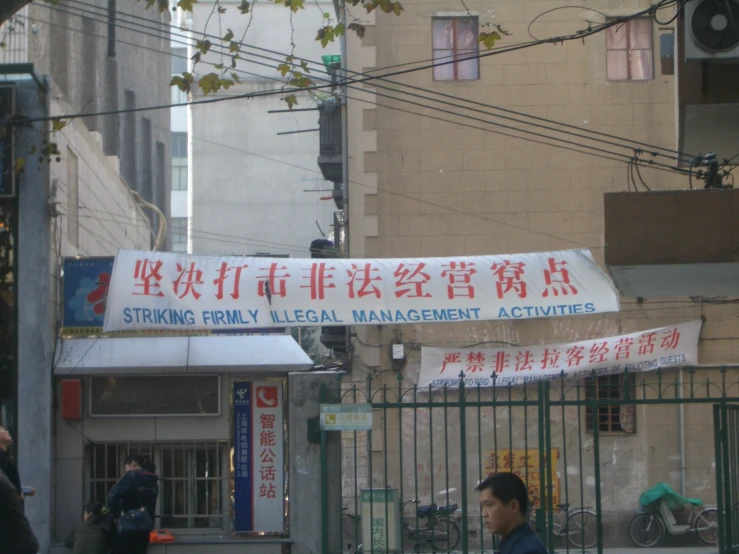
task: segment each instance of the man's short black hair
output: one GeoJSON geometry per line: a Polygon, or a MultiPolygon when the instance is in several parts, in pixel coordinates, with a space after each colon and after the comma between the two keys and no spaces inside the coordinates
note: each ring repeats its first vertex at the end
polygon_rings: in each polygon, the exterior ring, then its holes
{"type": "Polygon", "coordinates": [[[522,515],[526,515],[528,508],[528,493],[527,488],[523,480],[514,473],[506,472],[491,475],[481,482],[475,489],[478,492],[489,489],[494,497],[505,505],[509,504],[512,500],[517,500],[519,504],[522,515]]]}
{"type": "Polygon", "coordinates": [[[137,464],[142,469],[146,462],[145,457],[142,455],[137,453],[128,455],[124,461],[124,465],[130,465],[132,462],[137,464]]]}

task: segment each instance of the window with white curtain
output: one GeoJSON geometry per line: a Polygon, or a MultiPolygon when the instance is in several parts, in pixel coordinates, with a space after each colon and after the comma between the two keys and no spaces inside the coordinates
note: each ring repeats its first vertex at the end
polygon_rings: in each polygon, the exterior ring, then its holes
{"type": "Polygon", "coordinates": [[[626,80],[635,81],[652,80],[654,76],[653,47],[653,24],[651,18],[640,18],[610,27],[606,30],[606,46],[607,78],[613,81],[622,81],[626,80]]]}
{"type": "Polygon", "coordinates": [[[435,66],[433,70],[433,79],[437,81],[454,80],[476,80],[480,79],[479,66],[478,19],[474,17],[454,17],[452,18],[433,18],[432,23],[433,55],[434,63],[445,62],[454,62],[435,66]]]}

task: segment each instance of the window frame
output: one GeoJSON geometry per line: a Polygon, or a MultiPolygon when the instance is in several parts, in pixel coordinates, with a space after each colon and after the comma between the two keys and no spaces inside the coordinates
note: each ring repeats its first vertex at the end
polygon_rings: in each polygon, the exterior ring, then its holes
{"type": "Polygon", "coordinates": [[[174,217],[170,219],[170,236],[172,239],[172,251],[180,253],[188,253],[189,231],[189,218],[185,217],[174,217]],[[175,220],[185,220],[184,235],[184,241],[180,240],[174,241],[175,236],[180,237],[183,235],[179,232],[175,233],[174,225],[172,225],[175,220]],[[184,250],[175,250],[175,242],[178,244],[184,242],[184,250]]]}
{"type": "Polygon", "coordinates": [[[179,192],[185,192],[189,190],[188,175],[188,157],[172,157],[172,162],[171,166],[172,172],[172,191],[179,192]],[[180,177],[183,170],[185,175],[184,183],[184,187],[180,187],[181,179],[175,179],[175,170],[180,177]],[[177,187],[175,187],[175,183],[179,183],[177,187]]]}
{"type": "Polygon", "coordinates": [[[479,81],[481,77],[479,51],[479,43],[476,43],[478,47],[477,52],[478,56],[471,58],[458,59],[459,54],[457,38],[457,25],[459,21],[470,20],[474,20],[477,27],[479,37],[479,17],[470,15],[454,16],[449,17],[441,16],[436,16],[432,17],[431,26],[432,59],[435,64],[436,60],[436,51],[449,51],[445,48],[436,48],[434,41],[434,23],[438,21],[449,21],[453,22],[452,54],[454,58],[454,63],[450,64],[453,68],[453,79],[437,79],[433,67],[432,70],[432,80],[435,82],[472,82],[479,81]],[[459,78],[459,63],[469,61],[469,60],[474,59],[476,66],[476,78],[472,79],[459,78]]]}
{"type": "MultiPolygon", "coordinates": [[[[230,451],[228,439],[212,439],[210,440],[178,441],[131,441],[85,442],[83,490],[86,498],[106,503],[109,491],[122,474],[123,461],[129,453],[143,453],[153,457],[159,477],[159,493],[156,504],[154,525],[156,529],[168,528],[184,535],[220,535],[233,532],[229,485],[231,477],[229,461],[230,451]],[[163,467],[164,454],[166,450],[182,450],[184,454],[197,455],[198,450],[203,451],[203,446],[207,457],[209,452],[215,451],[219,473],[219,477],[200,477],[192,475],[192,464],[190,460],[183,460],[182,468],[189,474],[183,477],[168,476],[167,468],[163,467]],[[190,511],[197,502],[197,482],[217,482],[220,495],[220,514],[200,514],[190,511]],[[165,482],[175,483],[185,481],[185,502],[187,506],[185,514],[163,514],[165,482]],[[106,474],[101,478],[96,475],[96,454],[101,448],[104,453],[103,465],[106,474]],[[215,527],[193,527],[192,522],[198,518],[207,518],[221,523],[215,527]],[[117,470],[114,474],[108,475],[108,448],[114,448],[116,459],[112,461],[117,470]],[[188,520],[188,527],[174,527],[171,521],[166,521],[166,517],[188,520]],[[103,498],[98,498],[96,489],[98,483],[102,483],[103,498]]],[[[176,493],[176,485],[171,488],[173,497],[176,493]]],[[[175,464],[173,459],[171,466],[174,470],[175,464]]]]}
{"type": "MultiPolygon", "coordinates": [[[[610,82],[647,82],[654,81],[656,77],[655,62],[655,50],[654,39],[655,35],[653,22],[651,18],[642,17],[627,21],[620,25],[615,26],[616,28],[623,27],[626,40],[626,49],[608,47],[608,33],[610,29],[606,29],[605,42],[605,60],[606,80],[610,82]],[[631,33],[630,33],[632,21],[641,21],[643,20],[648,21],[650,32],[649,50],[651,61],[651,74],[648,78],[642,79],[635,79],[632,77],[631,64],[631,51],[638,51],[640,52],[648,50],[644,48],[631,48],[631,33]],[[627,78],[623,79],[613,78],[609,76],[609,72],[608,53],[613,51],[625,51],[627,56],[626,71],[627,78]]],[[[612,21],[615,19],[609,17],[607,21],[612,21]]]]}
{"type": "MultiPolygon", "coordinates": [[[[598,406],[598,433],[610,435],[637,435],[636,406],[632,404],[607,404],[598,406]],[[633,419],[633,430],[624,429],[622,422],[624,417],[633,419]],[[619,418],[618,428],[615,428],[614,418],[619,418]],[[601,421],[603,417],[607,418],[605,422],[601,421]]],[[[585,390],[585,399],[592,401],[601,399],[602,387],[606,388],[607,400],[623,400],[626,396],[625,391],[627,385],[631,390],[630,398],[634,398],[636,390],[634,378],[624,379],[626,374],[608,374],[585,378],[584,382],[585,390]],[[611,395],[613,383],[617,383],[617,396],[611,395]]],[[[593,412],[594,406],[586,405],[585,414],[585,431],[593,434],[593,412]]]]}

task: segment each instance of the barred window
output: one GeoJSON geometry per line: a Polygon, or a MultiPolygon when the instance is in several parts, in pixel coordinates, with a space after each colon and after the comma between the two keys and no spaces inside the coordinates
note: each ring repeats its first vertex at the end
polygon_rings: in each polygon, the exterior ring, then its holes
{"type": "Polygon", "coordinates": [[[228,458],[226,441],[131,443],[99,443],[87,445],[86,481],[90,500],[106,503],[108,493],[123,472],[123,462],[128,455],[138,453],[154,460],[160,478],[155,523],[156,528],[199,529],[210,529],[222,531],[228,527],[229,510],[227,501],[228,495],[228,458]]]}
{"type": "MultiPolygon", "coordinates": [[[[599,406],[597,414],[599,432],[632,434],[636,432],[636,414],[635,405],[613,404],[599,406]]],[[[604,375],[586,379],[585,388],[587,400],[621,400],[626,397],[625,390],[624,375],[604,375]]],[[[586,406],[586,431],[593,431],[593,406],[586,406]]],[[[633,389],[629,397],[634,399],[634,382],[632,377],[629,386],[633,389]]]]}

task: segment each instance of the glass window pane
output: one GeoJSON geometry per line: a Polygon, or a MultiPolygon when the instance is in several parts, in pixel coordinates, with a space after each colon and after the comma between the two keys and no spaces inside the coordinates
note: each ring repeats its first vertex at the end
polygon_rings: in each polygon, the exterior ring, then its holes
{"type": "Polygon", "coordinates": [[[628,51],[624,50],[621,51],[617,50],[607,52],[607,78],[610,80],[624,80],[628,79],[628,51]]]}
{"type": "Polygon", "coordinates": [[[627,25],[623,24],[620,24],[610,27],[606,31],[606,46],[608,50],[619,49],[627,49],[628,45],[627,38],[627,25]]]}
{"type": "Polygon", "coordinates": [[[171,135],[171,154],[173,158],[178,157],[187,157],[187,133],[181,132],[173,132],[171,135]]]}
{"type": "MultiPolygon", "coordinates": [[[[433,69],[433,76],[434,80],[454,80],[454,63],[449,63],[445,65],[435,66],[433,69]]],[[[434,50],[434,61],[444,61],[444,62],[452,60],[454,55],[453,50],[434,50]]]]}
{"type": "Polygon", "coordinates": [[[138,377],[111,377],[91,377],[91,414],[99,416],[169,415],[215,415],[219,413],[219,405],[218,376],[138,377]]]}
{"type": "Polygon", "coordinates": [[[457,33],[456,31],[457,47],[458,50],[469,50],[477,47],[478,31],[477,19],[459,19],[457,22],[457,33]]]}
{"type": "Polygon", "coordinates": [[[632,50],[630,53],[631,75],[631,80],[651,80],[653,77],[653,60],[651,50],[632,50]]]}
{"type": "Polygon", "coordinates": [[[635,49],[652,49],[652,23],[651,19],[637,19],[630,22],[629,26],[630,40],[630,48],[635,49]]]}
{"type": "Polygon", "coordinates": [[[450,19],[433,19],[432,30],[433,49],[452,49],[454,46],[454,20],[450,19]]]}
{"type": "MultiPolygon", "coordinates": [[[[457,78],[460,80],[475,80],[479,78],[479,65],[477,57],[473,57],[473,58],[463,61],[458,62],[457,67],[457,78]]],[[[474,55],[476,52],[468,52],[462,53],[460,57],[463,59],[467,56],[474,55]]]]}
{"type": "Polygon", "coordinates": [[[176,48],[171,48],[172,58],[172,73],[178,75],[182,73],[187,71],[188,62],[187,55],[187,48],[176,48]]]}

